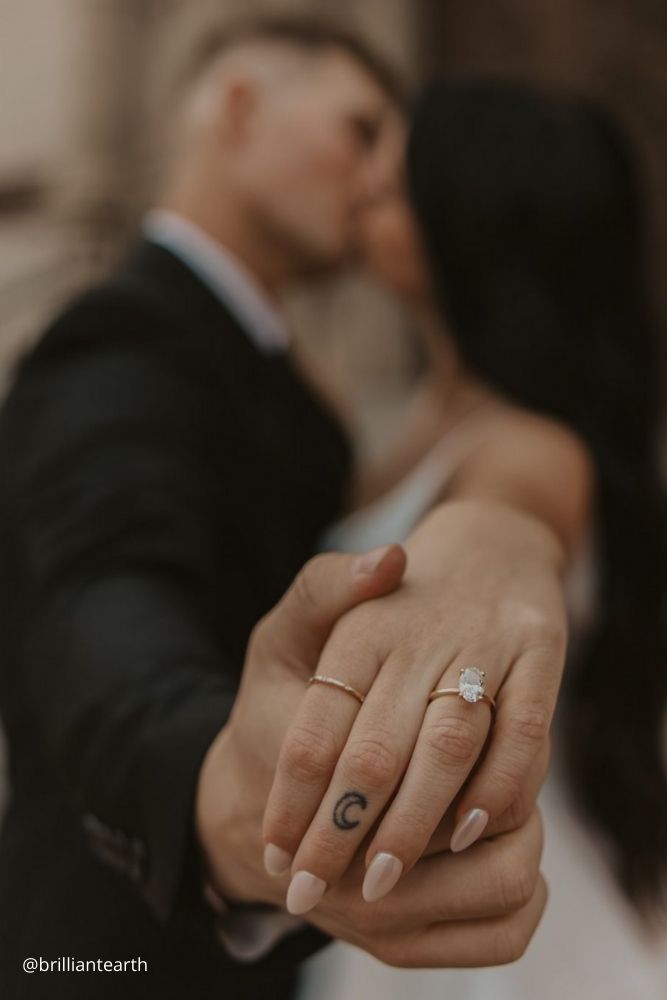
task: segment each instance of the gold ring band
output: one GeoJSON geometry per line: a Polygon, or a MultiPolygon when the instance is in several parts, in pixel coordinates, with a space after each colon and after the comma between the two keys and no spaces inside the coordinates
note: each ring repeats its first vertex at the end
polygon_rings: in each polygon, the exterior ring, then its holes
{"type": "MultiPolygon", "coordinates": [[[[429,696],[429,703],[440,697],[451,696],[455,696],[460,698],[466,702],[458,688],[443,688],[434,690],[429,696]]],[[[485,694],[477,696],[474,703],[481,702],[488,704],[492,711],[495,712],[496,706],[494,699],[485,694]]]]}
{"type": "Polygon", "coordinates": [[[366,697],[353,687],[335,678],[322,675],[314,675],[309,679],[308,684],[319,683],[336,687],[355,698],[362,705],[366,697]]]}

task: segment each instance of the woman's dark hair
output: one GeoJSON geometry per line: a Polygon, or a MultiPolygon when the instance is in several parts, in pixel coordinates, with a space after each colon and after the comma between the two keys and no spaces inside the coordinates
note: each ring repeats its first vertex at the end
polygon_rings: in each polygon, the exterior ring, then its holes
{"type": "Polygon", "coordinates": [[[596,624],[566,682],[561,706],[569,773],[582,808],[607,836],[619,881],[627,895],[641,911],[664,901],[667,848],[667,788],[663,739],[667,689],[667,647],[664,616],[667,581],[667,525],[659,462],[661,370],[657,333],[646,288],[642,193],[632,152],[621,130],[602,112],[583,99],[532,89],[520,83],[489,81],[433,84],[418,104],[408,152],[409,182],[449,329],[467,369],[522,406],[549,415],[570,426],[588,446],[597,468],[595,524],[600,593],[596,624]]]}

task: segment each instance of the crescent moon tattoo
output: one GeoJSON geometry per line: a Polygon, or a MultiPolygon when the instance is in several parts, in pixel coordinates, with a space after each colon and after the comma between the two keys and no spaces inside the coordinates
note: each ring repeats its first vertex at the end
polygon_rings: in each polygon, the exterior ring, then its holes
{"type": "Polygon", "coordinates": [[[356,806],[363,810],[367,809],[368,802],[366,797],[361,792],[347,792],[337,801],[333,814],[333,819],[336,826],[340,829],[345,830],[349,830],[359,826],[360,819],[350,819],[347,812],[352,808],[356,806]]]}

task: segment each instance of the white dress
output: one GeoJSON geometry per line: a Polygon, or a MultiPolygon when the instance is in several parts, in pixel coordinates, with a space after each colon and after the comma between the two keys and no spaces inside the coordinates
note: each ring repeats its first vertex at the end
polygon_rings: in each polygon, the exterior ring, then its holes
{"type": "MultiPolygon", "coordinates": [[[[505,967],[465,970],[405,970],[388,967],[352,946],[337,942],[304,963],[298,1000],[528,1000],[667,1000],[667,934],[649,941],[614,882],[595,837],[580,820],[570,802],[557,760],[558,741],[556,732],[554,762],[539,799],[545,825],[545,847],[542,866],[549,888],[549,901],[541,923],[525,955],[518,962],[505,967]]],[[[336,525],[323,540],[326,548],[351,551],[363,550],[391,541],[403,541],[426,511],[437,501],[454,470],[484,430],[482,422],[471,419],[452,430],[406,479],[380,500],[336,525]]],[[[567,592],[573,631],[584,629],[594,611],[594,562],[591,547],[585,545],[568,581],[567,592]]]]}

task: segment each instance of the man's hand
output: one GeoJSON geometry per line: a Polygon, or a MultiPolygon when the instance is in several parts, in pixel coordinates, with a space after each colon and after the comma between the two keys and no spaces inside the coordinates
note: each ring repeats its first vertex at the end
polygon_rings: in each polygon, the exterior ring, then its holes
{"type": "Polygon", "coordinates": [[[460,855],[448,851],[454,819],[447,815],[438,826],[423,856],[389,896],[370,904],[361,897],[360,888],[365,873],[364,850],[359,851],[345,875],[307,916],[308,920],[327,933],[355,945],[391,966],[449,968],[500,965],[516,960],[523,955],[541,919],[547,898],[547,887],[539,869],[543,843],[542,820],[535,804],[549,764],[548,741],[538,754],[511,809],[487,825],[483,839],[460,855]]]}
{"type": "Polygon", "coordinates": [[[542,821],[535,808],[525,824],[512,832],[481,841],[461,855],[445,851],[422,858],[391,894],[374,903],[366,903],[358,890],[364,874],[363,855],[358,855],[345,876],[306,917],[324,932],[360,947],[388,965],[410,968],[468,968],[507,964],[522,957],[540,921],[547,899],[547,886],[539,870],[543,841],[542,821]]]}

